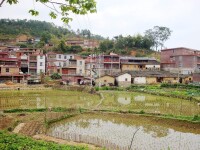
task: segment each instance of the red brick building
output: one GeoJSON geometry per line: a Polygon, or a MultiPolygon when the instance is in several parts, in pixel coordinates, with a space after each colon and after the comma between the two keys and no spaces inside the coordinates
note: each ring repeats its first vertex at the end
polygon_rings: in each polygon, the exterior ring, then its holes
{"type": "Polygon", "coordinates": [[[181,47],[179,48],[165,49],[161,51],[161,60],[160,58],[161,65],[161,69],[167,71],[174,72],[172,73],[189,74],[193,73],[196,71],[200,71],[200,51],[192,49],[181,47]]]}

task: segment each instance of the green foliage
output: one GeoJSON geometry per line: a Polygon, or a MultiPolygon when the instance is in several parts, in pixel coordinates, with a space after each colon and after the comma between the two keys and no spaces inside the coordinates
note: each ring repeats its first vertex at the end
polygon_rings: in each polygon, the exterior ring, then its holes
{"type": "Polygon", "coordinates": [[[153,45],[153,43],[146,37],[139,34],[138,35],[132,36],[131,36],[124,37],[121,35],[114,37],[115,38],[111,40],[107,39],[102,41],[99,46],[99,50],[102,52],[108,53],[110,52],[114,52],[116,53],[126,55],[124,54],[129,54],[131,50],[136,50],[140,51],[142,48],[146,52],[150,51],[150,49],[153,45]]]}
{"type": "Polygon", "coordinates": [[[199,89],[200,87],[199,85],[185,84],[177,83],[175,84],[163,83],[162,82],[161,87],[170,88],[178,88],[191,89],[199,89]]]}
{"type": "MultiPolygon", "coordinates": [[[[54,35],[59,38],[63,36],[64,35],[72,34],[75,35],[72,31],[70,31],[65,28],[55,26],[53,23],[49,23],[44,21],[43,22],[34,20],[25,20],[27,19],[22,20],[16,19],[18,20],[10,19],[1,19],[0,22],[0,33],[1,37],[5,35],[12,35],[16,36],[22,34],[28,34],[31,36],[37,37],[41,37],[42,35],[47,34],[54,35]]],[[[11,37],[4,37],[8,39],[11,37]]],[[[49,35],[48,36],[49,38],[49,35]]]]}
{"type": "Polygon", "coordinates": [[[138,113],[141,114],[145,114],[144,110],[142,110],[138,113]]]}
{"type": "Polygon", "coordinates": [[[145,31],[145,37],[148,39],[153,43],[153,45],[156,49],[157,50],[159,46],[161,46],[161,50],[164,45],[164,42],[169,39],[170,36],[172,32],[169,28],[160,26],[154,26],[154,28],[153,29],[149,29],[145,31]]]}
{"type": "Polygon", "coordinates": [[[50,142],[47,142],[35,140],[28,137],[22,136],[16,134],[12,134],[4,131],[0,131],[0,149],[3,150],[40,150],[38,149],[43,150],[84,150],[88,149],[87,147],[73,146],[65,145],[61,145],[50,142]]]}
{"type": "Polygon", "coordinates": [[[54,79],[61,79],[62,78],[60,74],[56,73],[55,73],[51,75],[51,78],[54,79]]]}

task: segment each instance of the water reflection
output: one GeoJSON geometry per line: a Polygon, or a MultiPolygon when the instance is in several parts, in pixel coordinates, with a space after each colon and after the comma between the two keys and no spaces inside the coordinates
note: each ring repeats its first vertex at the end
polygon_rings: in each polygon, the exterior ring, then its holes
{"type": "Polygon", "coordinates": [[[135,95],[134,100],[140,102],[144,102],[146,98],[145,96],[139,95],[137,96],[136,97],[135,95]]]}
{"type": "Polygon", "coordinates": [[[131,96],[119,96],[118,99],[118,101],[120,104],[127,105],[131,103],[131,96]]]}
{"type": "Polygon", "coordinates": [[[81,115],[81,116],[69,119],[66,121],[54,124],[48,131],[48,135],[54,136],[65,139],[70,135],[70,138],[75,140],[79,142],[94,141],[98,144],[103,143],[103,141],[107,141],[107,148],[114,144],[118,145],[121,149],[125,147],[126,148],[129,146],[134,132],[139,128],[139,130],[135,136],[132,148],[141,150],[146,149],[151,150],[169,149],[167,148],[174,149],[179,149],[184,150],[188,148],[191,149],[198,150],[200,147],[200,134],[186,133],[169,128],[161,125],[155,124],[148,124],[143,121],[133,122],[131,117],[129,120],[119,116],[109,116],[104,117],[101,115],[81,115]]]}

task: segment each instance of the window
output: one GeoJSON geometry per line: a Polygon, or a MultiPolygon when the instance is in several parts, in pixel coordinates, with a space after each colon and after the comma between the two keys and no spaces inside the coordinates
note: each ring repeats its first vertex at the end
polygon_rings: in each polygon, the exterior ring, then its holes
{"type": "Polygon", "coordinates": [[[64,59],[67,59],[67,56],[64,56],[64,59]]]}
{"type": "Polygon", "coordinates": [[[79,64],[82,65],[82,61],[81,60],[79,64]]]}
{"type": "Polygon", "coordinates": [[[72,56],[70,56],[70,59],[72,59],[72,56]]]}
{"type": "Polygon", "coordinates": [[[43,66],[43,64],[44,63],[40,62],[40,66],[43,66]]]}
{"type": "Polygon", "coordinates": [[[126,79],[125,77],[125,81],[128,81],[127,77],[126,79]]]}
{"type": "Polygon", "coordinates": [[[44,70],[40,69],[40,73],[44,72],[42,71],[44,70]]]}
{"type": "Polygon", "coordinates": [[[59,66],[61,66],[61,62],[59,62],[59,66]]]}
{"type": "Polygon", "coordinates": [[[80,74],[82,74],[82,69],[79,70],[80,74]]]}
{"type": "Polygon", "coordinates": [[[43,59],[43,56],[40,56],[40,59],[43,59]]]}
{"type": "Polygon", "coordinates": [[[61,55],[59,55],[59,59],[61,59],[61,55]]]}
{"type": "Polygon", "coordinates": [[[6,72],[9,72],[9,68],[6,68],[6,72]]]}

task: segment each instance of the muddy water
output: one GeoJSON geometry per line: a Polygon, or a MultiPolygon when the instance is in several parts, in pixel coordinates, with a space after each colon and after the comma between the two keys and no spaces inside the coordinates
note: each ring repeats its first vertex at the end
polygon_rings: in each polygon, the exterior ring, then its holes
{"type": "Polygon", "coordinates": [[[75,107],[79,108],[80,107],[88,108],[92,108],[98,104],[100,99],[101,98],[97,95],[92,95],[88,93],[72,91],[65,91],[51,90],[53,91],[47,90],[49,91],[0,91],[0,110],[13,109],[29,109],[38,108],[59,107],[63,107],[68,108],[75,107]]]}
{"type": "Polygon", "coordinates": [[[71,118],[64,121],[53,124],[48,131],[48,135],[64,139],[87,143],[94,144],[104,147],[108,149],[128,149],[130,145],[131,145],[131,149],[144,150],[159,150],[163,149],[182,150],[200,150],[200,130],[199,125],[185,124],[180,123],[175,121],[172,123],[166,120],[162,120],[158,121],[157,119],[149,117],[143,117],[135,115],[113,114],[86,114],[71,118]],[[136,131],[135,137],[134,135],[132,146],[131,143],[132,137],[136,131]]]}
{"type": "Polygon", "coordinates": [[[178,115],[191,116],[200,114],[200,106],[198,106],[197,102],[186,100],[175,98],[159,96],[151,95],[142,93],[130,92],[115,92],[111,91],[113,92],[103,92],[103,94],[105,98],[100,106],[100,108],[107,109],[111,109],[128,110],[140,112],[141,111],[158,114],[169,114],[178,115]]]}
{"type": "Polygon", "coordinates": [[[197,102],[192,101],[160,96],[156,96],[142,93],[130,92],[113,92],[115,91],[109,92],[102,92],[104,97],[103,101],[98,95],[92,95],[88,93],[72,91],[61,91],[55,90],[49,91],[0,91],[0,110],[19,108],[19,109],[32,108],[58,107],[76,107],[76,108],[80,107],[92,109],[96,108],[100,109],[123,110],[129,110],[138,112],[143,111],[148,113],[163,114],[181,115],[188,116],[192,116],[200,114],[200,106],[197,105],[197,102]]]}

